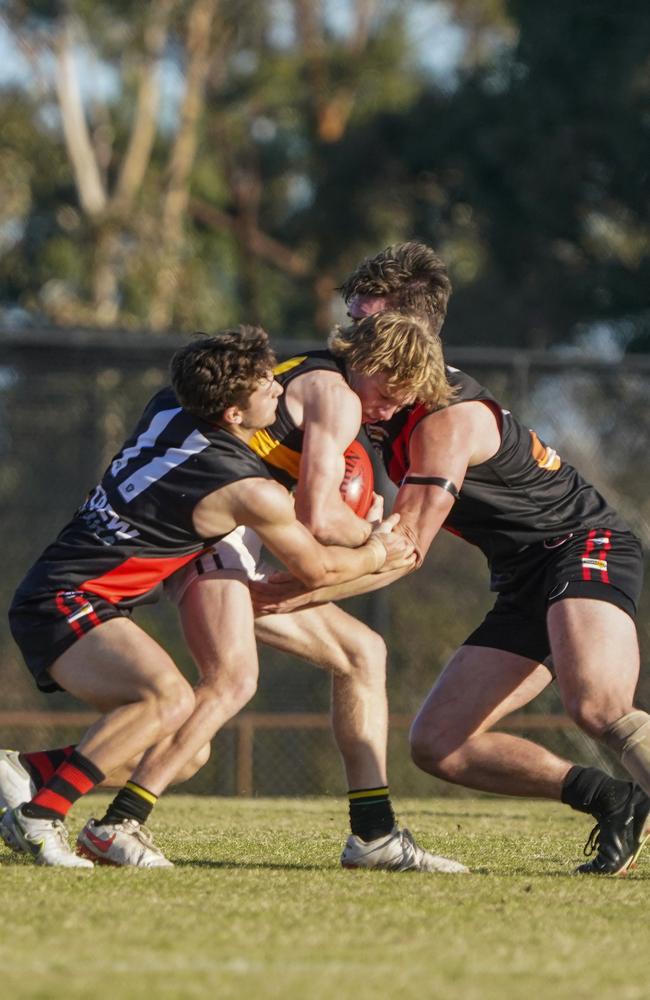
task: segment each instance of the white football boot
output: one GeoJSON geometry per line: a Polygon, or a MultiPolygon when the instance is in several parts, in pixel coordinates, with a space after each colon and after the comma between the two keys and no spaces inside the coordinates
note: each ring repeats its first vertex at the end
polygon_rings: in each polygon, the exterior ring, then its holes
{"type": "Polygon", "coordinates": [[[346,868],[365,868],[392,871],[411,871],[453,873],[468,873],[469,869],[459,862],[429,853],[417,844],[409,830],[395,828],[388,835],[366,842],[352,833],[348,838],[341,857],[341,865],[346,868]]]}
{"type": "Polygon", "coordinates": [[[70,848],[68,841],[68,832],[62,820],[42,819],[25,816],[20,807],[5,811],[0,822],[0,834],[6,845],[18,853],[30,854],[38,865],[83,868],[93,868],[92,861],[77,856],[70,848]]]}
{"type": "Polygon", "coordinates": [[[20,762],[18,752],[10,750],[0,750],[0,811],[7,809],[12,809],[25,802],[31,800],[36,793],[37,789],[28,771],[20,762]]]}
{"type": "Polygon", "coordinates": [[[147,868],[166,868],[174,866],[155,845],[151,832],[134,818],[128,818],[113,824],[100,824],[96,819],[90,819],[78,836],[76,848],[78,854],[101,864],[147,868]]]}

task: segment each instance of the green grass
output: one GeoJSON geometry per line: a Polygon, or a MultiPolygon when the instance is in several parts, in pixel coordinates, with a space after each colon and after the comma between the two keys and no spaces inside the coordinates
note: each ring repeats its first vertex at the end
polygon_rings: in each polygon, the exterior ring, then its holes
{"type": "MultiPolygon", "coordinates": [[[[41,869],[0,847],[0,964],[3,997],[51,1000],[216,998],[254,998],[371,1000],[452,997],[461,1000],[607,998],[634,1000],[648,997],[648,933],[645,925],[650,885],[650,853],[626,880],[571,877],[590,827],[589,818],[547,803],[487,798],[398,801],[400,815],[427,848],[462,859],[473,871],[467,876],[342,871],[337,864],[346,829],[346,804],[341,800],[242,800],[171,796],[158,803],[153,824],[158,843],[177,864],[171,871],[96,868],[92,871],[41,869]]],[[[87,804],[77,806],[69,822],[74,834],[88,814],[87,804]]],[[[96,796],[92,804],[96,815],[108,797],[96,796]]]]}

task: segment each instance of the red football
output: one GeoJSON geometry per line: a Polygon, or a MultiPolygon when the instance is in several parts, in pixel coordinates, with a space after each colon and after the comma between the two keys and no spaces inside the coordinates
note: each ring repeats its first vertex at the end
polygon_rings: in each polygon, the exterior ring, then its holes
{"type": "Polygon", "coordinates": [[[354,512],[359,517],[365,517],[371,505],[374,486],[374,478],[372,462],[368,454],[361,444],[356,440],[344,451],[345,467],[345,473],[340,488],[341,495],[344,501],[354,512]]]}

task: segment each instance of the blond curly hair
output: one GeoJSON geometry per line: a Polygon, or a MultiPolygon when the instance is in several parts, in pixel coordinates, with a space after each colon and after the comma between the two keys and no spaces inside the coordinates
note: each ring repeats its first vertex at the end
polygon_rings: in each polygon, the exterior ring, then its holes
{"type": "Polygon", "coordinates": [[[413,313],[383,311],[367,317],[345,327],[338,327],[330,334],[328,345],[331,353],[344,360],[348,368],[365,375],[381,374],[386,376],[386,386],[397,399],[412,399],[427,406],[430,410],[442,408],[450,403],[455,391],[448,381],[440,338],[427,317],[413,313]]]}

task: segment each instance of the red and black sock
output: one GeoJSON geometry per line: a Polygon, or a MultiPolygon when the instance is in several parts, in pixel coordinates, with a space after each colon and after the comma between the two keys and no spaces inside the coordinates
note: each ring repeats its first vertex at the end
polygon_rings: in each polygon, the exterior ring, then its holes
{"type": "Polygon", "coordinates": [[[75,748],[74,744],[63,748],[33,752],[19,752],[19,761],[28,771],[37,789],[41,788],[53,775],[59,766],[70,757],[75,748]]]}
{"type": "Polygon", "coordinates": [[[394,829],[396,822],[390,799],[389,789],[385,786],[377,788],[349,790],[348,794],[349,804],[350,824],[352,833],[367,842],[389,834],[394,829]]]}
{"type": "Polygon", "coordinates": [[[21,810],[27,817],[44,819],[63,819],[77,799],[86,794],[104,779],[105,775],[87,758],[75,749],[59,766],[53,774],[36,793],[31,801],[22,806],[21,810]]]}

